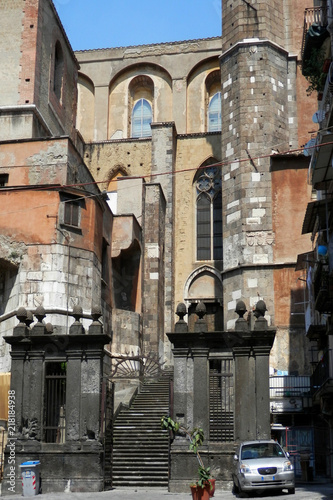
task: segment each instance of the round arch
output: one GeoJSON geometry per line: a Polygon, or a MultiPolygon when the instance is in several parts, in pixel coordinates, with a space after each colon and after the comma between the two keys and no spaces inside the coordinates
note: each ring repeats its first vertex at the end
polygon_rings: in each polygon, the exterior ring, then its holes
{"type": "Polygon", "coordinates": [[[202,302],[206,305],[206,319],[209,331],[219,331],[223,330],[223,284],[220,271],[213,267],[208,265],[203,265],[193,271],[187,278],[184,288],[184,301],[187,307],[188,313],[188,322],[190,331],[194,331],[194,324],[196,320],[195,310],[197,303],[202,302]]]}

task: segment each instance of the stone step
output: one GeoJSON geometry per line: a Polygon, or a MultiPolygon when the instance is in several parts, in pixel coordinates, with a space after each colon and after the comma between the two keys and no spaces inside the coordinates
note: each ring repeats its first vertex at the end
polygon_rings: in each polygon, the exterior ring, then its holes
{"type": "Polygon", "coordinates": [[[128,478],[113,478],[113,483],[112,481],[113,486],[120,487],[145,487],[143,488],[152,487],[167,487],[168,485],[168,480],[158,480],[154,481],[150,480],[143,480],[139,477],[135,477],[137,478],[126,479],[128,478]]]}
{"type": "Polygon", "coordinates": [[[113,442],[113,486],[139,487],[156,486],[164,487],[168,486],[169,460],[169,433],[161,429],[160,421],[163,415],[169,415],[169,380],[166,376],[165,381],[146,381],[141,391],[135,398],[130,408],[124,409],[120,412],[114,425],[113,442]]]}

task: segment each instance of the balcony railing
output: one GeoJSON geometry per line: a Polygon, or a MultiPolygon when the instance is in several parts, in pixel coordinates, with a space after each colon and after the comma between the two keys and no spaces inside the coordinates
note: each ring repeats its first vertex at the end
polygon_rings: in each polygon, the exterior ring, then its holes
{"type": "Polygon", "coordinates": [[[324,354],[322,358],[317,365],[313,374],[311,378],[311,391],[313,395],[319,390],[327,383],[330,381],[331,377],[332,367],[330,369],[330,364],[331,366],[333,361],[332,354],[332,350],[327,350],[324,354]]]}
{"type": "Polygon", "coordinates": [[[307,395],[310,391],[310,376],[290,376],[287,375],[283,376],[270,376],[270,398],[272,399],[290,397],[301,397],[307,395]]]}
{"type": "Polygon", "coordinates": [[[316,25],[326,27],[328,23],[327,9],[324,9],[320,7],[314,7],[312,8],[306,8],[304,14],[304,26],[303,31],[302,50],[301,55],[302,53],[302,60],[303,58],[305,45],[306,35],[311,25],[316,24],[316,25]]]}

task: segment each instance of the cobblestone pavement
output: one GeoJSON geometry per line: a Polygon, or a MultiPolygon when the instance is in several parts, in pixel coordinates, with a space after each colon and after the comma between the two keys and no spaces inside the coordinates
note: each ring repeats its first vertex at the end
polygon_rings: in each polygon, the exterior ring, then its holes
{"type": "MultiPolygon", "coordinates": [[[[191,500],[191,493],[168,493],[165,489],[154,489],[156,488],[146,489],[143,488],[133,489],[118,488],[110,491],[95,493],[54,493],[38,495],[38,500],[119,500],[117,499],[126,500],[169,500],[173,499],[178,500],[191,500]]],[[[271,499],[278,500],[286,499],[295,500],[333,500],[333,483],[325,484],[297,485],[295,495],[289,496],[286,491],[281,495],[263,492],[259,495],[253,495],[247,497],[249,498],[267,500],[271,499]]],[[[238,495],[234,495],[231,491],[222,491],[217,489],[214,498],[217,500],[237,500],[238,495]]],[[[22,500],[22,494],[6,496],[6,492],[2,491],[2,496],[4,496],[9,500],[22,500]]]]}

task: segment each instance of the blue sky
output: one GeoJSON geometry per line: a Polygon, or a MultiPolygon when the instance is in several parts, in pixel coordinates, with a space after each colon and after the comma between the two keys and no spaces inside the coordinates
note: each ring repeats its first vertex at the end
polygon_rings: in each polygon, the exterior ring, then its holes
{"type": "Polygon", "coordinates": [[[221,0],[82,0],[53,0],[72,46],[74,50],[81,50],[155,43],[212,37],[221,35],[221,0]]]}

